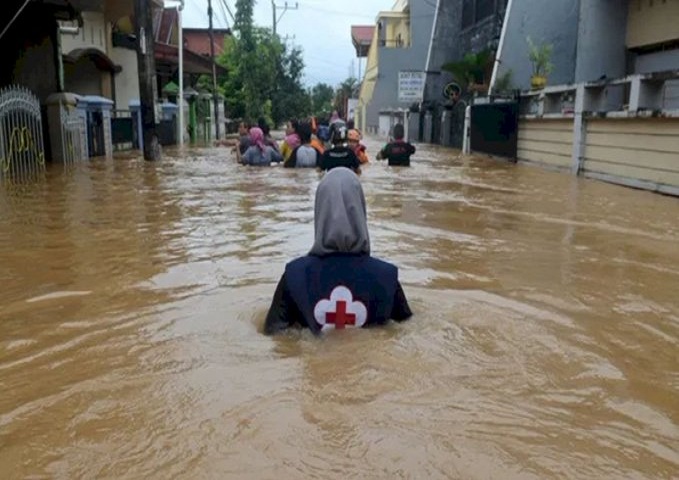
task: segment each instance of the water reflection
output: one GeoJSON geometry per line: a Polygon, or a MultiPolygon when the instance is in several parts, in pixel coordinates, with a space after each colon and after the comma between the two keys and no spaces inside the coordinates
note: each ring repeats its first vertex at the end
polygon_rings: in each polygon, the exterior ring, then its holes
{"type": "Polygon", "coordinates": [[[678,200],[555,173],[483,159],[466,159],[442,148],[421,146],[410,169],[390,168],[374,160],[362,173],[374,253],[397,263],[415,316],[412,321],[382,329],[336,334],[317,339],[302,331],[268,339],[258,332],[285,262],[307,251],[313,239],[313,196],[320,175],[309,170],[258,169],[235,166],[224,149],[167,151],[163,163],[146,163],[131,155],[111,161],[97,160],[70,170],[49,167],[44,181],[14,190],[0,189],[0,305],[0,470],[12,478],[510,478],[671,478],[679,476],[679,380],[677,376],[679,325],[678,200]]]}

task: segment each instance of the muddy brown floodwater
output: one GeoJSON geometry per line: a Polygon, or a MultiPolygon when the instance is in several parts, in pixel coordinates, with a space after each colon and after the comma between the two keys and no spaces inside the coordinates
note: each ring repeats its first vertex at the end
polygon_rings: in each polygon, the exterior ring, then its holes
{"type": "MultiPolygon", "coordinates": [[[[393,169],[373,160],[361,176],[368,203],[373,253],[399,264],[403,286],[415,313],[413,320],[381,329],[336,332],[319,339],[300,331],[271,339],[259,330],[285,262],[309,250],[313,235],[313,196],[320,175],[309,170],[257,169],[236,166],[223,149],[168,150],[160,164],[146,163],[131,155],[65,169],[53,166],[36,185],[0,189],[0,474],[3,479],[151,478],[230,479],[382,478],[443,479],[679,479],[679,199],[486,159],[461,159],[451,150],[421,146],[410,169],[393,169]]],[[[369,152],[373,158],[379,144],[369,140],[369,152]]]]}

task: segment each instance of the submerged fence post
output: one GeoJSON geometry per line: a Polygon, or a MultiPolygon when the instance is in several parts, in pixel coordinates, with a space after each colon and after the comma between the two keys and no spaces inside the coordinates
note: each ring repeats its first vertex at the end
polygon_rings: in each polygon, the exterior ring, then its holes
{"type": "Polygon", "coordinates": [[[573,138],[571,170],[572,174],[577,176],[581,169],[584,156],[586,129],[586,125],[584,120],[585,100],[585,88],[584,84],[579,84],[576,89],[576,93],[574,111],[573,138]]]}
{"type": "Polygon", "coordinates": [[[463,140],[462,153],[465,155],[469,155],[471,152],[470,142],[471,126],[471,106],[467,105],[465,109],[465,114],[463,132],[463,140]]]}

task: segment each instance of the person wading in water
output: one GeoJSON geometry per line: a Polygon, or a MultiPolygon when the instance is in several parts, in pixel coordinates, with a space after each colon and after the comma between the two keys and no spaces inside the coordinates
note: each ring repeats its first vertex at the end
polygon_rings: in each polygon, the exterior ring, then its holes
{"type": "Polygon", "coordinates": [[[387,159],[389,166],[410,166],[410,157],[414,154],[416,150],[414,146],[404,140],[404,128],[402,124],[396,124],[393,128],[393,133],[394,141],[389,143],[382,148],[376,157],[378,160],[387,159]]]}
{"type": "Polygon", "coordinates": [[[338,166],[326,174],[319,184],[316,192],[314,217],[315,239],[309,254],[288,263],[276,289],[264,326],[264,333],[271,335],[296,325],[310,329],[315,335],[327,330],[376,326],[385,324],[390,320],[403,321],[411,317],[412,313],[398,278],[398,270],[395,265],[371,256],[364,194],[358,176],[349,169],[338,166]]]}
{"type": "Polygon", "coordinates": [[[319,167],[323,170],[330,170],[337,167],[346,167],[352,169],[355,173],[360,173],[360,162],[354,151],[347,144],[347,137],[348,133],[345,124],[333,124],[331,127],[331,135],[332,147],[324,152],[319,167]]]}

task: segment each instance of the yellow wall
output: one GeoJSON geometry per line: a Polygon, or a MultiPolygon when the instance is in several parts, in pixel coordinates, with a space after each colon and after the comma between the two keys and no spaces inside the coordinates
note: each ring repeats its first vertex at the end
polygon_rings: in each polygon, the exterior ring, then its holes
{"type": "Polygon", "coordinates": [[[518,160],[538,163],[561,169],[570,169],[572,164],[573,136],[573,119],[567,119],[549,120],[543,119],[537,120],[521,120],[519,125],[518,138],[518,160]]]}
{"type": "Polygon", "coordinates": [[[627,30],[627,48],[634,48],[679,39],[679,0],[629,0],[629,10],[627,30]]]}
{"type": "Polygon", "coordinates": [[[384,33],[383,40],[385,40],[385,46],[388,48],[406,47],[410,45],[410,30],[408,24],[408,14],[401,15],[383,15],[384,33]],[[398,46],[396,42],[400,33],[402,44],[398,46]]]}
{"type": "Polygon", "coordinates": [[[361,83],[361,87],[359,95],[359,105],[360,113],[357,117],[358,124],[358,128],[364,130],[366,126],[365,123],[366,107],[372,99],[372,97],[378,73],[378,32],[376,27],[375,29],[366,62],[365,73],[361,83]]]}
{"type": "MultiPolygon", "coordinates": [[[[402,42],[402,47],[406,47],[410,46],[410,30],[407,22],[404,18],[400,20],[395,22],[394,29],[394,35],[393,39],[396,40],[400,34],[402,42]]],[[[395,46],[392,43],[391,46],[395,46]]]]}
{"type": "Polygon", "coordinates": [[[644,119],[622,120],[588,120],[583,169],[585,173],[597,173],[679,187],[679,119],[644,119]]]}

